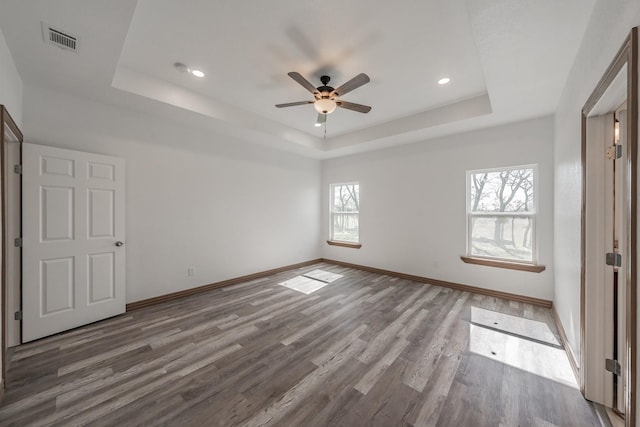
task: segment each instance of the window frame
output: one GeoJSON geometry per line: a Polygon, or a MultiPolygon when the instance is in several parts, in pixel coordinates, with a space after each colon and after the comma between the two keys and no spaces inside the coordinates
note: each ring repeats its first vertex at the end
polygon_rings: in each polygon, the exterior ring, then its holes
{"type": "Polygon", "coordinates": [[[328,244],[337,246],[359,248],[361,247],[360,224],[360,198],[361,186],[359,181],[350,181],[348,182],[338,182],[329,184],[329,240],[326,240],[328,244]],[[338,213],[334,209],[335,194],[334,189],[339,186],[345,186],[349,185],[358,185],[358,212],[347,212],[350,214],[356,214],[358,219],[358,241],[352,241],[335,239],[334,232],[334,215],[338,213]]]}
{"type": "Polygon", "coordinates": [[[466,256],[461,258],[466,262],[470,259],[487,261],[487,265],[492,265],[491,262],[509,264],[523,264],[527,266],[538,266],[538,221],[539,177],[538,164],[526,164],[522,165],[467,170],[466,177],[466,256]],[[471,212],[471,191],[472,189],[471,178],[473,174],[519,170],[524,169],[533,169],[533,198],[530,212],[471,212]],[[510,218],[532,218],[531,243],[531,251],[532,255],[531,260],[523,260],[511,258],[506,258],[494,256],[478,255],[471,253],[472,245],[472,220],[476,217],[498,217],[500,216],[510,218]]]}

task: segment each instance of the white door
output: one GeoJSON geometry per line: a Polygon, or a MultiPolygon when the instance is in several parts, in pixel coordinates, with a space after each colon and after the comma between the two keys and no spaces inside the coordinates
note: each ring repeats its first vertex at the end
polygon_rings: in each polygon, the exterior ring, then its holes
{"type": "Polygon", "coordinates": [[[605,360],[614,358],[613,278],[611,267],[605,265],[605,254],[613,251],[613,163],[605,158],[606,147],[613,142],[614,128],[614,118],[612,113],[600,116],[589,117],[587,123],[586,160],[585,179],[586,183],[585,228],[585,254],[584,263],[585,285],[585,325],[584,360],[586,368],[584,372],[585,398],[610,408],[613,407],[614,385],[611,373],[605,371],[605,360]]]}
{"type": "Polygon", "coordinates": [[[23,143],[23,318],[22,341],[26,342],[116,315],[125,312],[125,161],[119,158],[57,148],[23,143]]]}
{"type": "Polygon", "coordinates": [[[616,323],[616,353],[613,357],[619,362],[621,370],[620,375],[615,380],[615,400],[616,408],[621,414],[625,414],[625,397],[627,378],[627,314],[627,289],[630,246],[628,217],[626,207],[625,198],[628,191],[626,179],[627,173],[627,150],[628,144],[626,132],[627,118],[626,106],[615,113],[619,126],[618,139],[614,145],[621,145],[621,156],[613,161],[614,187],[613,212],[614,210],[613,231],[614,251],[620,254],[622,262],[620,267],[613,268],[614,285],[617,310],[614,314],[616,323]]]}

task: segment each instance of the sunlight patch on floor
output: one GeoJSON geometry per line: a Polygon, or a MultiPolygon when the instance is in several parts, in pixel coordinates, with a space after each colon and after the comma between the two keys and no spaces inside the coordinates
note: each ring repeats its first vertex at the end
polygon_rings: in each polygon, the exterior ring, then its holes
{"type": "Polygon", "coordinates": [[[343,277],[342,275],[322,270],[317,269],[303,275],[305,277],[317,280],[324,282],[331,283],[340,278],[343,277]]]}
{"type": "Polygon", "coordinates": [[[559,341],[550,329],[546,323],[521,317],[506,314],[477,307],[471,307],[471,322],[480,326],[486,326],[490,328],[498,329],[505,332],[523,336],[535,340],[557,346],[561,345],[559,341]]]}
{"type": "Polygon", "coordinates": [[[328,285],[343,276],[339,274],[332,273],[324,270],[317,269],[300,276],[297,276],[292,279],[279,283],[279,285],[284,286],[288,288],[308,295],[328,285]]]}
{"type": "Polygon", "coordinates": [[[522,370],[557,382],[573,388],[578,389],[576,381],[566,353],[545,323],[473,307],[470,328],[470,334],[469,351],[522,370]]]}

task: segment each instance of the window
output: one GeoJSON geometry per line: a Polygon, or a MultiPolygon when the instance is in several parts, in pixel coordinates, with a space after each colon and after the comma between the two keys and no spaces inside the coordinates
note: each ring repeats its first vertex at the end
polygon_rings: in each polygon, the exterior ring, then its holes
{"type": "Polygon", "coordinates": [[[523,263],[536,264],[536,237],[537,169],[535,165],[499,169],[468,171],[467,176],[467,214],[468,218],[467,237],[467,256],[523,263]]]}
{"type": "Polygon", "coordinates": [[[357,243],[359,242],[359,183],[343,183],[341,184],[332,184],[330,187],[330,217],[330,241],[357,243]]]}

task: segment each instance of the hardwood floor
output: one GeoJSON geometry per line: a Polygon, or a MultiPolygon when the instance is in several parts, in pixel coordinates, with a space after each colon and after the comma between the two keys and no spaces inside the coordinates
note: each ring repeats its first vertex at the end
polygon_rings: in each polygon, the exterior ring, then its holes
{"type": "Polygon", "coordinates": [[[76,425],[119,426],[127,425],[224,426],[600,426],[594,410],[580,395],[548,309],[422,284],[328,264],[318,264],[140,310],[15,348],[10,354],[8,388],[0,410],[0,425],[76,425]],[[308,296],[277,284],[318,268],[344,276],[308,296]]]}

